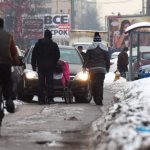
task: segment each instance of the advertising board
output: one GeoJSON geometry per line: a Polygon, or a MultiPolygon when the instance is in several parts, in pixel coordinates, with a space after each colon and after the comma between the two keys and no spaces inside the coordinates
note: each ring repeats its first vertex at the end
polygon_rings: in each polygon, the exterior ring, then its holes
{"type": "Polygon", "coordinates": [[[33,39],[38,39],[43,37],[43,18],[23,18],[22,23],[22,34],[24,38],[33,39]]]}
{"type": "Polygon", "coordinates": [[[44,30],[47,29],[51,30],[52,33],[54,38],[67,38],[69,37],[70,27],[70,19],[69,14],[54,14],[56,15],[52,15],[44,16],[44,22],[43,26],[44,30]]]}
{"type": "MultiPolygon", "coordinates": [[[[22,26],[20,23],[19,27],[23,26],[22,27],[22,34],[23,38],[29,39],[36,40],[43,37],[44,31],[47,29],[51,31],[53,35],[53,39],[57,42],[61,44],[62,44],[69,41],[70,31],[70,15],[68,14],[51,14],[53,15],[48,15],[32,16],[22,17],[22,26]]],[[[19,28],[18,29],[19,31],[19,28]]]]}
{"type": "MultiPolygon", "coordinates": [[[[124,33],[125,29],[129,26],[135,23],[142,22],[150,22],[150,17],[148,16],[109,16],[107,17],[108,29],[108,36],[109,42],[111,46],[117,49],[123,49],[121,48],[125,46],[129,47],[130,42],[129,35],[124,33]]],[[[150,46],[150,34],[147,34],[150,32],[150,28],[143,28],[141,29],[137,29],[138,33],[140,30],[140,43],[138,43],[142,46],[150,46]]],[[[133,36],[133,46],[136,46],[137,44],[137,36],[136,31],[133,36]]]]}

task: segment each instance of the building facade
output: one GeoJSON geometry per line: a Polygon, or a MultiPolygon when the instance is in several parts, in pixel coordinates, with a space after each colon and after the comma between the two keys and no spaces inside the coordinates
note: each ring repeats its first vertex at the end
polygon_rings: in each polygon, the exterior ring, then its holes
{"type": "Polygon", "coordinates": [[[21,46],[34,44],[37,39],[42,36],[44,35],[39,32],[44,32],[45,26],[45,24],[43,28],[42,21],[45,23],[40,17],[47,16],[52,20],[49,21],[54,23],[53,24],[48,26],[50,27],[59,26],[60,30],[59,31],[60,34],[65,34],[68,36],[64,36],[62,41],[62,38],[57,39],[57,42],[60,42],[61,44],[65,44],[69,42],[68,35],[69,37],[69,30],[79,29],[80,30],[99,30],[99,27],[97,19],[96,6],[96,0],[88,1],[90,0],[21,0],[23,1],[17,0],[0,0],[0,11],[3,11],[0,14],[5,20],[6,25],[5,26],[6,30],[12,33],[14,36],[18,45],[21,46]],[[66,23],[63,26],[62,23],[66,23]],[[65,31],[61,31],[64,29],[65,27],[65,31]]]}

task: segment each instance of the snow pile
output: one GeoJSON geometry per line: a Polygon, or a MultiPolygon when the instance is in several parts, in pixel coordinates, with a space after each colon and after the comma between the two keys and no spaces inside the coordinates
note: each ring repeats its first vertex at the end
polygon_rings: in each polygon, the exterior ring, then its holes
{"type": "MultiPolygon", "coordinates": [[[[150,102],[149,104],[150,98],[150,91],[149,93],[150,85],[150,78],[144,78],[146,79],[142,79],[135,81],[123,83],[122,89],[115,94],[114,103],[112,107],[109,110],[104,117],[96,121],[96,126],[99,131],[100,143],[97,149],[102,150],[100,149],[115,150],[141,150],[150,149],[150,102]]],[[[113,83],[111,87],[107,86],[111,88],[115,86],[114,84],[121,81],[117,81],[117,82],[113,83]]]]}
{"type": "Polygon", "coordinates": [[[115,73],[114,72],[110,72],[105,75],[104,88],[107,89],[113,93],[115,93],[121,89],[123,88],[121,87],[124,87],[127,83],[126,79],[121,77],[120,78],[119,80],[115,81],[114,82],[115,77],[115,73]]]}

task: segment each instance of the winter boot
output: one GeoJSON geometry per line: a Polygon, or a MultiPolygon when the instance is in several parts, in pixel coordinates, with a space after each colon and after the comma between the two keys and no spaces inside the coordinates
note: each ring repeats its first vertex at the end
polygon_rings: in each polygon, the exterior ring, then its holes
{"type": "Polygon", "coordinates": [[[15,111],[15,106],[13,101],[11,100],[6,100],[6,110],[10,113],[14,113],[15,111]]]}

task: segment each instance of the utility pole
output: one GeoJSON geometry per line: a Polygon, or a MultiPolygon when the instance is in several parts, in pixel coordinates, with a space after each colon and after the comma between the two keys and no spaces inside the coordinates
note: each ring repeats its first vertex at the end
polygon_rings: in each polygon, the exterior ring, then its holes
{"type": "Polygon", "coordinates": [[[147,0],[146,7],[146,15],[150,16],[150,0],[147,0]]]}
{"type": "Polygon", "coordinates": [[[75,9],[74,0],[71,0],[71,29],[74,29],[75,25],[75,9]]]}
{"type": "Polygon", "coordinates": [[[145,15],[145,0],[142,0],[142,14],[145,15]]]}

